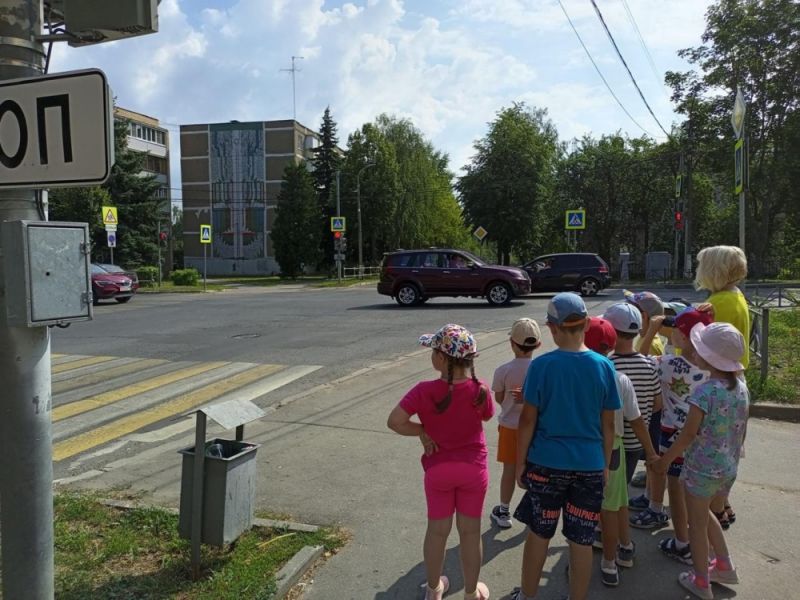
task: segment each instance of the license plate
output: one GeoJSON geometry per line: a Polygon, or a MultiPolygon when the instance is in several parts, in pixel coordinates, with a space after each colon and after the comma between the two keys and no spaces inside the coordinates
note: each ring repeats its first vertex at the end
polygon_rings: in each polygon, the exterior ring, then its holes
{"type": "Polygon", "coordinates": [[[120,286],[120,291],[123,292],[131,291],[131,286],[129,285],[127,286],[120,286]]]}

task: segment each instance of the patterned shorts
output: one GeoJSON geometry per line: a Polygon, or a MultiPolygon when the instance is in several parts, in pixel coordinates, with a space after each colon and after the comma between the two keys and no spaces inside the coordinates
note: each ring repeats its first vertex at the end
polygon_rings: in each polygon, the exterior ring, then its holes
{"type": "MultiPolygon", "coordinates": [[[[662,428],[660,435],[659,451],[661,455],[665,454],[678,438],[681,432],[679,429],[670,429],[662,428]]],[[[677,477],[681,475],[684,460],[682,456],[675,459],[670,465],[667,472],[668,476],[677,477]]]]}
{"type": "Polygon", "coordinates": [[[718,495],[728,495],[735,481],[736,476],[722,477],[710,477],[684,467],[681,474],[680,479],[684,484],[686,492],[696,497],[708,498],[712,498],[718,495]]]}

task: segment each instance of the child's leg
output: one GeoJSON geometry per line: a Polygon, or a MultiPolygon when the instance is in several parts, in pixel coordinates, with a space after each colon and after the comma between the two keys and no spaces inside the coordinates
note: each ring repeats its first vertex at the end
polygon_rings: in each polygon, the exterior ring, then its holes
{"type": "Polygon", "coordinates": [[[607,561],[613,562],[616,558],[617,547],[619,540],[619,530],[621,525],[618,511],[612,511],[603,509],[601,513],[601,520],[603,532],[602,540],[603,544],[603,558],[607,561]]]}
{"type": "Polygon", "coordinates": [[[460,463],[449,462],[440,464],[430,468],[425,472],[424,483],[428,512],[428,525],[424,541],[423,552],[428,586],[432,589],[438,588],[443,567],[447,539],[451,530],[453,515],[456,509],[456,488],[458,484],[460,475],[459,471],[460,463]]]}
{"type": "Polygon", "coordinates": [[[689,543],[688,520],[684,488],[682,484],[677,476],[669,476],[667,484],[668,486],[670,513],[676,539],[683,543],[689,543]]]}
{"type": "Polygon", "coordinates": [[[516,465],[514,464],[504,463],[501,479],[500,488],[500,502],[504,505],[510,505],[516,485],[515,477],[516,473],[516,465]]]}
{"type": "MultiPolygon", "coordinates": [[[[707,532],[709,541],[717,558],[721,558],[729,562],[730,558],[729,550],[726,543],[721,525],[713,515],[709,519],[707,532]]],[[[727,494],[720,494],[712,500],[712,506],[717,498],[721,498],[724,503],[727,494]]]]}
{"type": "Polygon", "coordinates": [[[452,526],[452,516],[442,519],[429,519],[423,547],[423,551],[427,580],[427,584],[431,589],[435,589],[439,586],[440,578],[442,574],[447,540],[452,526]]]}
{"type": "Polygon", "coordinates": [[[708,555],[709,551],[708,530],[710,512],[709,510],[711,498],[707,497],[695,496],[688,488],[685,495],[688,514],[689,536],[695,576],[701,579],[700,585],[704,587],[708,586],[708,572],[709,566],[708,555]]]}
{"type": "Polygon", "coordinates": [[[591,546],[577,544],[573,542],[569,542],[570,555],[569,587],[570,592],[569,595],[570,600],[586,600],[591,576],[592,562],[592,551],[591,546]]]}
{"type": "Polygon", "coordinates": [[[541,537],[531,532],[529,532],[525,542],[523,554],[521,582],[521,587],[522,593],[531,598],[535,597],[538,591],[541,575],[546,558],[550,539],[541,537]]]}
{"type": "Polygon", "coordinates": [[[568,472],[571,480],[564,505],[564,521],[563,532],[569,543],[570,551],[570,562],[569,583],[571,600],[586,600],[592,568],[592,545],[594,537],[594,529],[601,514],[604,490],[604,476],[602,472],[568,472]]]}
{"type": "Polygon", "coordinates": [[[658,512],[662,512],[663,510],[664,495],[666,486],[666,475],[648,471],[647,478],[647,492],[650,503],[650,508],[658,512]]]}
{"type": "Polygon", "coordinates": [[[480,527],[481,523],[480,518],[469,517],[457,512],[456,523],[460,541],[459,550],[464,580],[464,589],[466,594],[471,594],[475,592],[478,582],[482,559],[482,548],[480,527]]]}
{"type": "Polygon", "coordinates": [[[618,512],[618,530],[619,544],[628,548],[631,544],[630,530],[629,523],[629,510],[627,506],[622,506],[618,512]]]}

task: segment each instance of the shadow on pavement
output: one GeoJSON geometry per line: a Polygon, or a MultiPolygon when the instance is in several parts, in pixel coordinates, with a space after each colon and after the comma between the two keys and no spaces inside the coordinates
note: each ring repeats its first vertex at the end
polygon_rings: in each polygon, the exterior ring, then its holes
{"type": "Polygon", "coordinates": [[[395,303],[388,303],[349,307],[345,310],[352,311],[364,311],[373,310],[396,311],[416,311],[423,310],[484,309],[491,308],[499,310],[524,306],[524,302],[517,300],[502,306],[494,307],[483,301],[476,300],[474,303],[456,303],[426,302],[426,303],[408,307],[399,305],[395,303]]]}

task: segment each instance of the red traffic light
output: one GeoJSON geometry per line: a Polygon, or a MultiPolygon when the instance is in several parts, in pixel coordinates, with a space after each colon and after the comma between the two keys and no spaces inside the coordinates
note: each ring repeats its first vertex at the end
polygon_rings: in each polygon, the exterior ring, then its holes
{"type": "Polygon", "coordinates": [[[335,232],[334,233],[334,239],[339,239],[342,237],[342,233],[341,231],[337,231],[335,232]]]}
{"type": "Polygon", "coordinates": [[[681,222],[682,220],[682,214],[680,211],[676,211],[675,214],[675,221],[677,222],[681,222]]]}
{"type": "Polygon", "coordinates": [[[159,236],[161,241],[166,241],[167,239],[167,233],[165,232],[160,232],[159,236]]]}

